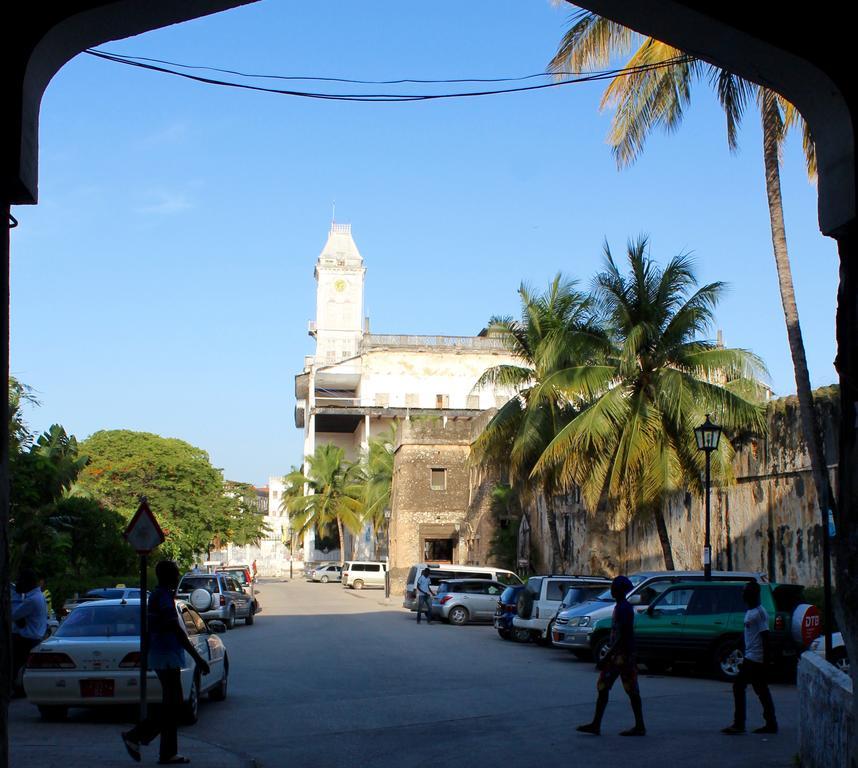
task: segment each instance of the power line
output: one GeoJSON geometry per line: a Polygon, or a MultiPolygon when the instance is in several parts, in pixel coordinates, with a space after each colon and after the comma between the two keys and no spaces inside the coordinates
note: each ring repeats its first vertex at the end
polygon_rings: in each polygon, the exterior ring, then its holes
{"type": "Polygon", "coordinates": [[[171,75],[206,84],[274,94],[326,100],[365,102],[406,102],[489,96],[540,90],[585,82],[593,82],[655,70],[687,62],[690,58],[683,55],[661,62],[633,67],[583,73],[553,73],[563,76],[571,75],[568,79],[539,84],[486,90],[420,94],[398,93],[369,93],[341,94],[267,87],[206,77],[168,68],[200,69],[230,74],[246,78],[340,82],[352,84],[438,84],[508,82],[522,81],[551,75],[551,73],[542,73],[510,78],[466,78],[447,80],[419,80],[406,78],[384,81],[375,81],[338,78],[248,74],[236,71],[204,66],[179,64],[151,58],[126,56],[88,48],[86,54],[116,63],[171,75]]]}

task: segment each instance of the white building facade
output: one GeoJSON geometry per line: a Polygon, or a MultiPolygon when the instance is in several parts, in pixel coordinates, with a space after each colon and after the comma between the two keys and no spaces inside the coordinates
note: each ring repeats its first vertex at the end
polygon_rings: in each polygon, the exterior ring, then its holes
{"type": "MultiPolygon", "coordinates": [[[[487,336],[424,336],[368,333],[369,321],[364,316],[365,265],[351,233],[350,225],[333,223],[314,270],[317,287],[316,319],[309,322],[309,332],[316,342],[315,354],[305,357],[303,370],[295,376],[295,425],[304,432],[304,456],[313,454],[318,444],[334,444],[343,448],[348,459],[356,460],[367,446],[369,438],[388,430],[395,421],[428,416],[447,419],[473,418],[480,412],[504,404],[515,392],[487,386],[478,389],[475,385],[485,371],[501,364],[520,364],[505,348],[500,339],[487,336]]],[[[306,534],[302,553],[307,560],[337,559],[341,553],[332,549],[329,541],[319,550],[314,531],[306,534]]],[[[349,535],[344,558],[372,556],[369,531],[356,538],[349,535]]]]}

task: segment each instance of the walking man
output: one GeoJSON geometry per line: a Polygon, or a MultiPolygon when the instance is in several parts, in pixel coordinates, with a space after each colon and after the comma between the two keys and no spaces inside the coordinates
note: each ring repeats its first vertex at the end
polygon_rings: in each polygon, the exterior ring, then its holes
{"type": "Polygon", "coordinates": [[[130,756],[137,762],[141,761],[140,745],[150,743],[160,732],[159,764],[185,764],[191,761],[178,753],[177,728],[183,702],[181,679],[181,670],[185,663],[184,650],[190,654],[203,675],[210,674],[209,666],[194,647],[180,622],[175,603],[175,595],[180,576],[178,567],[174,561],[160,561],[156,567],[157,585],[150,596],[147,608],[149,635],[148,667],[156,672],[162,689],[162,702],[160,717],[156,720],[150,716],[130,731],[122,733],[122,739],[130,756]]]}
{"type": "Polygon", "coordinates": [[[748,609],[745,614],[744,623],[744,658],[737,678],[733,685],[734,703],[734,714],[733,723],[721,731],[727,735],[736,735],[745,733],[746,713],[746,691],[748,684],[752,686],[762,705],[765,724],[752,732],[756,734],[776,734],[778,729],[773,700],[767,683],[766,668],[769,639],[769,621],[767,612],[761,604],[760,587],[756,580],[749,580],[743,592],[743,599],[748,609]]]}
{"type": "Polygon", "coordinates": [[[26,663],[30,651],[43,640],[47,633],[47,606],[45,598],[39,586],[35,572],[28,568],[22,568],[17,578],[15,587],[17,594],[12,607],[12,638],[13,674],[12,679],[13,695],[23,695],[18,678],[21,670],[26,663]]]}
{"type": "Polygon", "coordinates": [[[432,596],[429,576],[431,572],[427,566],[418,578],[416,583],[417,599],[417,613],[416,620],[418,624],[421,622],[421,610],[425,610],[427,623],[431,624],[431,604],[432,596]]]}
{"type": "Polygon", "coordinates": [[[632,588],[632,582],[626,577],[621,575],[612,580],[611,593],[617,603],[613,612],[610,644],[605,656],[596,663],[601,672],[596,686],[598,694],[593,722],[576,727],[579,732],[600,735],[601,722],[608,703],[610,690],[619,677],[630,701],[635,720],[635,726],[621,732],[621,736],[644,736],[646,732],[642,712],[642,700],[639,692],[634,640],[634,610],[626,599],[627,594],[632,588]]]}

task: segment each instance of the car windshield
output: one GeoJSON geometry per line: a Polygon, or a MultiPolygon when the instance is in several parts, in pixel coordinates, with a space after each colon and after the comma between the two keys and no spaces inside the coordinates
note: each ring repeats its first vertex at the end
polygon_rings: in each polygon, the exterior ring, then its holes
{"type": "Polygon", "coordinates": [[[247,586],[247,580],[246,573],[244,569],[226,569],[218,572],[226,574],[234,578],[243,586],[247,586]]]}
{"type": "Polygon", "coordinates": [[[507,585],[518,585],[523,584],[521,580],[516,574],[512,573],[508,573],[498,572],[496,578],[496,580],[502,584],[507,585]]]}
{"type": "Polygon", "coordinates": [[[196,589],[205,589],[210,592],[219,592],[218,581],[217,577],[207,576],[190,576],[183,578],[179,586],[179,591],[190,592],[196,589]]]}
{"type": "Polygon", "coordinates": [[[612,597],[610,588],[597,595],[594,599],[598,601],[607,602],[614,602],[614,598],[612,597]]]}
{"type": "Polygon", "coordinates": [[[500,600],[502,603],[511,604],[517,594],[518,590],[516,587],[507,587],[501,595],[500,600]]]}
{"type": "Polygon", "coordinates": [[[73,610],[66,620],[62,623],[54,635],[58,637],[102,637],[125,636],[140,636],[140,609],[138,605],[103,605],[96,603],[88,603],[73,610]]]}

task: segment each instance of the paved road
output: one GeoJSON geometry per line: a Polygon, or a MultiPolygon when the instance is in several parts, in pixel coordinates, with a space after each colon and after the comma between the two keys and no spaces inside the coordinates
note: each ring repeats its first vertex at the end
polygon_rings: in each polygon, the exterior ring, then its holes
{"type": "MultiPolygon", "coordinates": [[[[284,766],[321,768],[488,767],[514,765],[520,768],[583,763],[604,766],[623,759],[636,768],[669,764],[707,768],[791,766],[797,749],[797,696],[793,685],[772,687],[782,729],[776,737],[723,737],[718,731],[732,715],[731,687],[713,680],[676,676],[640,676],[648,733],[644,739],[621,739],[615,733],[631,724],[631,714],[621,686],[617,685],[603,725],[602,738],[574,733],[574,726],[591,718],[596,678],[592,664],[580,662],[564,651],[501,641],[489,626],[416,625],[411,614],[393,605],[385,606],[381,591],[345,592],[338,584],[262,583],[260,598],[265,610],[252,627],[240,626],[224,635],[232,664],[229,699],[223,703],[203,703],[199,725],[180,734],[253,757],[264,768],[284,766]]],[[[32,725],[34,709],[20,701],[14,708],[12,739],[16,738],[16,721],[32,725]]],[[[750,726],[758,724],[759,708],[753,696],[749,702],[750,726]]],[[[80,728],[92,718],[89,714],[76,715],[80,728]]],[[[59,726],[38,724],[47,732],[59,726]]]]}

